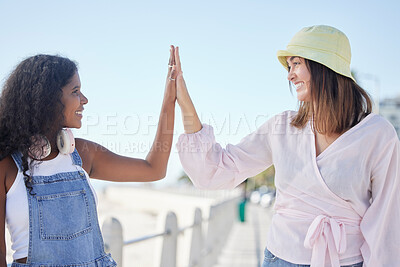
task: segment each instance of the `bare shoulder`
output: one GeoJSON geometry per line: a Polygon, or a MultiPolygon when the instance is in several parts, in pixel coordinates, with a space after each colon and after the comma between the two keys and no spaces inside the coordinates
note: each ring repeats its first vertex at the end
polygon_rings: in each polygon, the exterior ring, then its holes
{"type": "Polygon", "coordinates": [[[92,170],[93,160],[98,152],[104,151],[108,150],[107,149],[100,145],[92,141],[86,140],[87,139],[76,138],[75,141],[76,148],[82,160],[83,166],[86,172],[90,175],[92,170]]]}
{"type": "Polygon", "coordinates": [[[91,156],[97,152],[101,151],[105,151],[108,150],[104,147],[95,142],[89,140],[78,138],[75,139],[76,148],[78,151],[81,157],[84,157],[91,156]]]}
{"type": "Polygon", "coordinates": [[[5,191],[8,192],[14,182],[18,172],[18,169],[16,165],[11,156],[12,155],[10,155],[0,160],[0,180],[5,187],[5,191]]]}
{"type": "Polygon", "coordinates": [[[90,152],[96,144],[97,143],[92,142],[88,140],[79,138],[75,138],[75,142],[76,148],[81,156],[82,158],[83,154],[86,154],[90,152]]]}

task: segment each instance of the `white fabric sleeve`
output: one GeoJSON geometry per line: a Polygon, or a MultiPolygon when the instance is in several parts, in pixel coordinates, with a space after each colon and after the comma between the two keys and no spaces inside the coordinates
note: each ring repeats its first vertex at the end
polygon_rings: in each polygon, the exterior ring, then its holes
{"type": "Polygon", "coordinates": [[[360,226],[361,231],[365,239],[365,243],[361,246],[361,251],[364,261],[364,267],[386,267],[397,266],[400,262],[400,147],[397,135],[381,149],[376,151],[376,160],[372,169],[371,186],[372,196],[371,205],[367,210],[362,219],[360,226]]]}
{"type": "Polygon", "coordinates": [[[206,189],[232,189],[248,178],[260,173],[272,164],[272,156],[269,139],[270,131],[269,120],[254,132],[245,137],[236,145],[228,144],[224,149],[216,142],[212,126],[204,124],[201,130],[192,134],[182,134],[178,139],[177,147],[182,165],[184,169],[196,187],[206,189]]]}

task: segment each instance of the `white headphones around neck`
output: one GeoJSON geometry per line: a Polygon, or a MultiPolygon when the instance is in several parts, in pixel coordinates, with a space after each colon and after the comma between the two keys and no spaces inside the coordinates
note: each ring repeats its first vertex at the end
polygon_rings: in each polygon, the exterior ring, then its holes
{"type": "Polygon", "coordinates": [[[72,131],[68,128],[65,128],[61,129],[57,136],[57,146],[60,153],[65,154],[70,154],[74,152],[75,148],[75,140],[72,131]]]}
{"type": "MultiPolygon", "coordinates": [[[[65,155],[73,153],[75,149],[75,140],[72,131],[68,128],[61,129],[56,138],[57,147],[60,153],[65,155]]],[[[45,158],[50,155],[51,151],[51,146],[49,140],[43,135],[41,135],[39,144],[34,145],[30,147],[28,152],[33,159],[40,160],[45,158]]]]}

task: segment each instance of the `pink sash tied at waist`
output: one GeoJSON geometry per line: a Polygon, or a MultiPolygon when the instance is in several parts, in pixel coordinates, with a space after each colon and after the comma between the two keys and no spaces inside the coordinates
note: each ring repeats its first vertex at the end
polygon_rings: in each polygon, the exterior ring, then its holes
{"type": "MultiPolygon", "coordinates": [[[[325,266],[325,260],[326,252],[328,251],[330,262],[330,266],[335,267],[340,267],[340,260],[339,255],[345,252],[347,247],[347,234],[361,234],[359,225],[360,221],[358,220],[347,218],[334,218],[327,215],[319,215],[314,218],[307,231],[304,242],[304,247],[312,250],[311,263],[311,267],[318,267],[325,266]]],[[[309,218],[313,215],[298,210],[288,209],[278,209],[277,212],[278,213],[300,218],[309,218]]]]}
{"type": "Polygon", "coordinates": [[[304,241],[304,245],[306,248],[313,249],[311,261],[311,267],[324,266],[325,264],[325,260],[326,250],[328,249],[329,254],[332,267],[340,267],[339,254],[344,253],[346,249],[346,231],[344,223],[340,222],[335,219],[328,217],[324,215],[318,215],[313,221],[309,227],[307,234],[304,241]]]}

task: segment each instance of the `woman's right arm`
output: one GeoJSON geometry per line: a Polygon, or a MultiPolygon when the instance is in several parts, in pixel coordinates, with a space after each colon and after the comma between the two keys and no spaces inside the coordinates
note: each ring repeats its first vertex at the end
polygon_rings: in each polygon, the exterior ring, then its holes
{"type": "Polygon", "coordinates": [[[177,92],[177,101],[181,109],[182,119],[184,127],[185,133],[189,134],[200,131],[202,128],[202,126],[193,103],[188,92],[183,76],[183,72],[182,72],[180,59],[179,52],[179,47],[175,47],[175,57],[177,76],[176,80],[177,92]]]}
{"type": "Polygon", "coordinates": [[[235,187],[241,183],[246,179],[260,173],[272,164],[272,155],[270,147],[269,134],[271,130],[268,122],[261,126],[258,130],[242,139],[239,144],[235,145],[228,144],[226,148],[222,148],[215,140],[213,130],[211,126],[201,123],[187,89],[183,76],[179,54],[178,46],[175,51],[175,56],[177,76],[176,80],[177,92],[177,101],[181,109],[185,133],[180,136],[177,145],[178,151],[182,166],[196,187],[206,189],[230,189],[235,187]]]}

